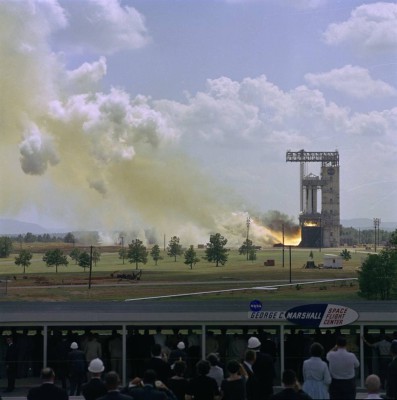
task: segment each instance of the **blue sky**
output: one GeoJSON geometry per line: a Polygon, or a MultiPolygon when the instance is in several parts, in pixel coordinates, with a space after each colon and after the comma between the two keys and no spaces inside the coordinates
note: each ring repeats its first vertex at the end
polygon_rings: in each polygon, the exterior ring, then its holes
{"type": "MultiPolygon", "coordinates": [[[[47,226],[104,230],[153,227],[191,238],[202,237],[213,230],[244,230],[246,216],[277,210],[297,220],[299,209],[299,166],[285,161],[286,150],[339,151],[341,170],[341,215],[342,219],[379,217],[384,221],[397,221],[397,179],[395,174],[397,113],[397,2],[317,0],[124,0],[70,0],[14,1],[6,0],[0,3],[0,79],[3,95],[0,101],[0,125],[3,139],[0,149],[4,165],[0,177],[1,186],[9,188],[0,200],[0,216],[18,218],[47,226]]],[[[319,174],[319,165],[311,164],[308,171],[319,174]]]]}

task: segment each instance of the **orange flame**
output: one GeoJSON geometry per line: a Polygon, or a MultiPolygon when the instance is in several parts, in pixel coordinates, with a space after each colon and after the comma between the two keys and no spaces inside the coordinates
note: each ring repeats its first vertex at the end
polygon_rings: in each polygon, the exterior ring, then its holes
{"type": "MultiPolygon", "coordinates": [[[[297,228],[297,230],[293,232],[285,232],[284,235],[284,242],[285,246],[296,246],[300,244],[301,240],[301,232],[300,228],[297,228]]],[[[276,242],[281,243],[283,242],[283,233],[278,231],[270,231],[276,242]]]]}

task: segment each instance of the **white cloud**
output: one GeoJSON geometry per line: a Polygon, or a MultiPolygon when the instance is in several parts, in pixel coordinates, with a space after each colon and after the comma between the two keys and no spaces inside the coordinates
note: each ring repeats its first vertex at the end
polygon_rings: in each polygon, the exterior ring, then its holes
{"type": "Polygon", "coordinates": [[[325,42],[331,45],[337,45],[343,43],[350,44],[358,48],[363,48],[369,50],[377,50],[395,48],[397,47],[397,3],[377,2],[379,3],[367,4],[361,5],[352,11],[349,19],[343,22],[330,24],[324,34],[325,42]]]}
{"type": "Polygon", "coordinates": [[[26,174],[37,175],[42,175],[46,170],[49,165],[55,165],[59,162],[57,154],[51,137],[40,131],[36,125],[32,123],[26,131],[24,140],[22,142],[19,147],[21,156],[20,160],[22,169],[26,174]]]}
{"type": "Polygon", "coordinates": [[[86,62],[76,69],[68,72],[67,74],[70,81],[74,84],[80,86],[78,87],[85,86],[88,82],[88,84],[95,83],[99,82],[106,74],[107,67],[106,64],[106,58],[101,56],[98,61],[91,63],[86,62]]]}
{"type": "Polygon", "coordinates": [[[61,0],[60,3],[64,8],[67,15],[69,24],[68,28],[59,33],[58,37],[69,51],[88,52],[103,54],[111,54],[121,50],[141,48],[149,42],[144,16],[138,12],[135,8],[121,5],[118,0],[89,0],[79,1],[61,0]],[[82,12],[82,4],[84,7],[84,12],[82,12]]]}
{"type": "Polygon", "coordinates": [[[380,80],[372,79],[367,69],[357,66],[347,65],[339,69],[334,69],[328,72],[317,74],[309,73],[305,75],[305,78],[308,83],[313,86],[325,88],[330,88],[346,94],[353,97],[358,98],[379,97],[396,95],[397,91],[390,85],[380,80]]]}

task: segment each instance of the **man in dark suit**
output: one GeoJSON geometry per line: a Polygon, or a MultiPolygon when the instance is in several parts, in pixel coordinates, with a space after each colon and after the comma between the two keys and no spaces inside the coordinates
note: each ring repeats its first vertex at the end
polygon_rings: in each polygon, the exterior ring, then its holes
{"type": "Polygon", "coordinates": [[[13,342],[12,335],[6,338],[7,348],[5,358],[5,364],[8,383],[5,392],[12,392],[15,388],[15,382],[17,374],[17,370],[18,352],[16,346],[13,342]]]}
{"type": "Polygon", "coordinates": [[[170,365],[166,361],[162,359],[162,349],[160,344],[154,344],[151,349],[152,358],[147,362],[145,370],[151,369],[155,371],[158,379],[163,382],[167,382],[171,375],[172,371],[170,365]]]}
{"type": "Polygon", "coordinates": [[[115,371],[111,371],[106,375],[105,380],[105,382],[108,392],[103,396],[97,399],[100,400],[134,400],[131,396],[120,393],[119,387],[120,381],[120,379],[118,375],[115,371]]]}
{"type": "Polygon", "coordinates": [[[260,352],[261,343],[257,337],[251,337],[248,341],[248,349],[255,351],[256,357],[252,367],[253,375],[248,379],[246,388],[247,392],[247,398],[250,400],[268,400],[273,393],[273,382],[275,375],[274,363],[272,357],[268,354],[260,352]]]}
{"type": "Polygon", "coordinates": [[[27,400],[68,400],[68,394],[65,390],[54,385],[55,374],[52,368],[47,367],[42,369],[41,373],[42,383],[39,387],[35,387],[28,390],[27,400]]]}
{"type": "Polygon", "coordinates": [[[101,376],[105,368],[103,362],[98,358],[91,360],[87,370],[91,373],[91,378],[89,382],[85,383],[82,387],[82,393],[85,399],[86,400],[95,400],[107,393],[107,389],[104,382],[101,380],[101,376]]]}

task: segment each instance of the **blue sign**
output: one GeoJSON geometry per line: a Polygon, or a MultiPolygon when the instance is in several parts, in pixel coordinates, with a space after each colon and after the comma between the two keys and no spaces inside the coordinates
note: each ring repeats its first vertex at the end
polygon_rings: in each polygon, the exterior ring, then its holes
{"type": "Polygon", "coordinates": [[[257,300],[254,300],[250,302],[250,310],[253,311],[261,311],[262,309],[262,305],[261,301],[257,300]]]}
{"type": "Polygon", "coordinates": [[[357,320],[358,316],[357,312],[347,307],[338,305],[328,304],[311,304],[294,307],[285,313],[285,318],[291,322],[301,326],[325,328],[328,327],[337,327],[349,324],[357,320]]]}

